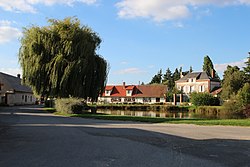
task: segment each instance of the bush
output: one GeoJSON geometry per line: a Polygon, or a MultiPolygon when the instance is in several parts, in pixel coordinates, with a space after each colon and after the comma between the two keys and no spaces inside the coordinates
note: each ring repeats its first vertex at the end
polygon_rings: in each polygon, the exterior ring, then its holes
{"type": "Polygon", "coordinates": [[[244,117],[243,110],[242,106],[236,101],[235,100],[231,100],[229,101],[224,103],[223,105],[223,109],[220,115],[221,118],[231,119],[236,118],[242,118],[244,117]]]}
{"type": "Polygon", "coordinates": [[[61,113],[68,114],[80,114],[89,109],[89,108],[85,102],[83,102],[83,100],[75,98],[61,98],[63,99],[58,99],[55,101],[55,105],[56,111],[61,113]]]}
{"type": "Polygon", "coordinates": [[[192,112],[192,117],[196,118],[200,118],[213,119],[219,118],[220,113],[221,111],[221,107],[209,106],[200,106],[196,108],[190,108],[192,109],[188,111],[191,112],[192,112]]]}
{"type": "Polygon", "coordinates": [[[218,106],[220,105],[220,101],[217,97],[213,97],[211,94],[207,93],[199,93],[195,92],[191,94],[191,103],[196,106],[218,106]]]}
{"type": "Polygon", "coordinates": [[[250,118],[250,104],[249,104],[245,106],[243,110],[243,114],[246,118],[250,118]]]}

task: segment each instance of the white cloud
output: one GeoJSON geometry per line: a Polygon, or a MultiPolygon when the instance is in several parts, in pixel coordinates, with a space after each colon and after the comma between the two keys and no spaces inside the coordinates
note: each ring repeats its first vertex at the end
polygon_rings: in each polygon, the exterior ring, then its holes
{"type": "Polygon", "coordinates": [[[123,61],[121,62],[120,63],[120,64],[125,65],[129,64],[128,63],[127,61],[123,61]]]}
{"type": "Polygon", "coordinates": [[[80,3],[89,4],[87,5],[93,4],[97,2],[97,0],[0,0],[0,7],[7,11],[21,12],[30,13],[36,13],[37,11],[34,5],[41,4],[45,4],[43,5],[50,6],[56,4],[63,4],[71,6],[73,6],[74,3],[80,3]]]}
{"type": "MultiPolygon", "coordinates": [[[[242,5],[250,5],[250,0],[121,0],[120,2],[116,3],[116,7],[118,8],[118,16],[121,18],[143,18],[152,19],[153,21],[160,22],[172,20],[178,20],[183,19],[188,17],[192,14],[192,10],[196,10],[200,7],[213,5],[216,6],[242,5]]],[[[205,11],[210,12],[208,8],[207,10],[205,11]]]]}
{"type": "Polygon", "coordinates": [[[11,22],[6,20],[0,20],[0,44],[4,43],[9,42],[12,40],[18,39],[18,38],[22,36],[22,32],[17,28],[11,26],[11,22]]]}
{"type": "Polygon", "coordinates": [[[228,65],[233,66],[239,66],[237,67],[241,68],[245,66],[245,62],[248,60],[245,59],[240,61],[227,63],[220,64],[216,64],[214,65],[215,69],[218,73],[222,73],[226,70],[228,65]]]}
{"type": "Polygon", "coordinates": [[[144,71],[138,68],[128,68],[126,69],[125,69],[114,72],[114,74],[120,75],[125,74],[139,74],[146,73],[146,71],[144,71]]]}

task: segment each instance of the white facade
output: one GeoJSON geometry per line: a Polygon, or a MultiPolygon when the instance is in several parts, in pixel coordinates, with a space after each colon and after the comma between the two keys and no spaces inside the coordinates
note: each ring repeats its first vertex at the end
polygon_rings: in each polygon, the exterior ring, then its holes
{"type": "Polygon", "coordinates": [[[33,94],[29,93],[22,93],[17,92],[15,93],[7,93],[5,97],[6,98],[7,105],[13,106],[14,105],[26,105],[35,104],[36,100],[36,98],[33,94]]]}
{"type": "Polygon", "coordinates": [[[149,97],[144,98],[146,97],[99,97],[98,100],[99,102],[104,103],[146,103],[150,104],[157,103],[163,103],[165,102],[165,98],[161,98],[149,97]]]}
{"type": "Polygon", "coordinates": [[[189,73],[178,80],[176,81],[176,85],[177,89],[182,90],[184,94],[189,94],[193,92],[205,92],[210,93],[214,88],[219,87],[220,87],[220,82],[218,79],[208,76],[209,75],[205,72],[196,72],[192,73],[189,73]]]}
{"type": "Polygon", "coordinates": [[[202,81],[196,82],[196,80],[192,80],[192,82],[182,82],[176,83],[178,89],[183,91],[183,93],[188,94],[194,92],[209,92],[209,81],[205,81],[201,82],[202,81]]]}

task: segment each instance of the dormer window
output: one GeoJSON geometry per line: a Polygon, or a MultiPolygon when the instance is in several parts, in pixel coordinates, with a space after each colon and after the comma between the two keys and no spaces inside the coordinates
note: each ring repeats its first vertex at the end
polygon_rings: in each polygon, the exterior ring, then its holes
{"type": "Polygon", "coordinates": [[[126,90],[126,94],[127,96],[131,96],[132,94],[132,90],[126,90]]]}
{"type": "Polygon", "coordinates": [[[110,96],[111,90],[106,90],[105,92],[105,96],[110,96]]]}
{"type": "Polygon", "coordinates": [[[195,79],[194,78],[190,78],[189,81],[190,82],[195,82],[195,79]]]}

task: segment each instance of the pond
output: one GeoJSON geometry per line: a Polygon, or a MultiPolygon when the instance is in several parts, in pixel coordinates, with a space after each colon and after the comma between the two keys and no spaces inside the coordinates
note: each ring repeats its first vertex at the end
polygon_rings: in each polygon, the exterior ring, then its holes
{"type": "Polygon", "coordinates": [[[147,111],[139,111],[117,110],[97,110],[97,113],[100,113],[112,115],[131,116],[144,117],[151,117],[168,118],[190,118],[190,113],[186,112],[163,112],[147,111]]]}

